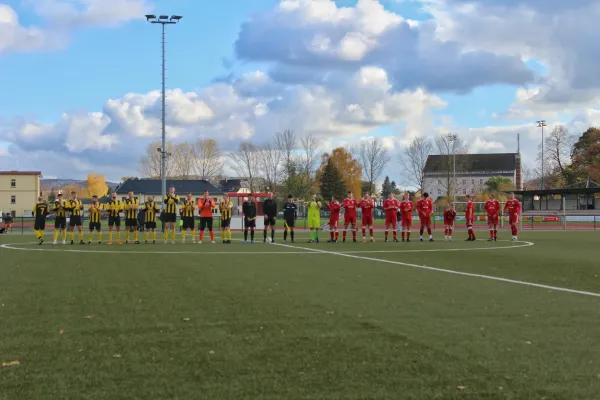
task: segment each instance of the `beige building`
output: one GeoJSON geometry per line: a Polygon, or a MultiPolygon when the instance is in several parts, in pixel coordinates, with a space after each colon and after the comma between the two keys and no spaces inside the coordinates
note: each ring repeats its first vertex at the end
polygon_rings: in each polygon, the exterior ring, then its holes
{"type": "Polygon", "coordinates": [[[0,210],[4,213],[11,213],[15,216],[19,217],[24,216],[31,216],[31,211],[39,196],[41,191],[40,181],[41,179],[41,171],[0,171],[0,210]]]}

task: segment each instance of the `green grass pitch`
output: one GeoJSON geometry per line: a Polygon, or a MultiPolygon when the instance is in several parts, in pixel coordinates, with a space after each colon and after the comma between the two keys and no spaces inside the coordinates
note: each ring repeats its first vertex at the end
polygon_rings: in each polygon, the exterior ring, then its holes
{"type": "MultiPolygon", "coordinates": [[[[294,245],[281,246],[279,231],[276,244],[255,244],[242,245],[236,233],[234,244],[177,244],[92,246],[36,244],[32,235],[0,235],[0,364],[18,360],[20,365],[0,367],[0,399],[246,399],[269,400],[306,399],[557,399],[574,400],[599,399],[600,389],[600,288],[600,232],[523,232],[519,242],[463,242],[464,232],[458,232],[453,243],[444,242],[438,231],[435,243],[383,243],[380,231],[377,243],[324,243],[328,236],[321,232],[321,244],[306,244],[308,233],[300,232],[294,245]]],[[[509,239],[509,232],[502,230],[501,239],[509,239]]]]}

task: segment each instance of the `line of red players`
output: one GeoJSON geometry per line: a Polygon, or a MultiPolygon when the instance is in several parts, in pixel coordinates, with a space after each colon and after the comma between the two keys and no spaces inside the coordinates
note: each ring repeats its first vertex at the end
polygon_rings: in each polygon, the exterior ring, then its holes
{"type": "MultiPolygon", "coordinates": [[[[344,208],[344,225],[342,241],[346,241],[348,231],[352,232],[352,241],[357,242],[357,209],[360,208],[362,212],[362,241],[367,242],[366,234],[368,229],[371,242],[375,242],[374,235],[374,224],[373,211],[375,207],[375,203],[366,192],[360,202],[355,200],[352,193],[348,192],[346,199],[341,204],[334,195],[331,202],[325,202],[330,212],[329,226],[330,230],[330,242],[337,242],[339,238],[339,224],[341,208],[344,208]]],[[[389,230],[393,230],[393,242],[399,242],[397,235],[399,224],[401,227],[402,242],[410,242],[413,213],[415,207],[407,192],[399,203],[394,194],[390,193],[382,206],[385,213],[385,243],[389,238],[389,230]]],[[[433,242],[431,222],[434,206],[428,193],[424,193],[422,198],[417,201],[416,208],[420,223],[420,241],[424,241],[423,235],[426,230],[429,237],[429,242],[433,242]]],[[[496,241],[498,229],[501,206],[493,194],[489,194],[489,199],[485,204],[484,209],[487,215],[487,219],[490,235],[488,241],[496,241]]],[[[518,240],[518,227],[521,211],[521,205],[512,192],[509,199],[505,204],[503,212],[508,215],[513,241],[518,240]]],[[[467,201],[465,217],[468,234],[466,241],[476,241],[473,225],[475,220],[475,209],[472,196],[466,195],[467,201]]],[[[444,212],[445,240],[451,241],[457,214],[454,205],[450,204],[444,212]]]]}

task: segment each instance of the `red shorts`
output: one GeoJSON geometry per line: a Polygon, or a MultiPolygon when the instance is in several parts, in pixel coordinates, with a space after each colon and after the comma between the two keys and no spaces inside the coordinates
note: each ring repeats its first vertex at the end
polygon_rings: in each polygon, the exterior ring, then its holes
{"type": "Polygon", "coordinates": [[[474,224],[474,220],[472,219],[466,219],[466,225],[467,227],[475,225],[474,224]]]}
{"type": "Polygon", "coordinates": [[[373,224],[373,216],[371,215],[362,215],[362,225],[365,226],[372,226],[373,224]]]}
{"type": "Polygon", "coordinates": [[[444,221],[444,225],[449,226],[454,226],[454,220],[447,220],[445,219],[444,221]]]}
{"type": "Polygon", "coordinates": [[[345,214],[344,219],[344,224],[347,225],[356,225],[356,216],[346,216],[345,214]]]}
{"type": "Polygon", "coordinates": [[[385,224],[387,226],[391,225],[395,227],[397,224],[397,216],[395,213],[392,215],[386,215],[385,224]]]}
{"type": "Polygon", "coordinates": [[[333,220],[330,220],[329,223],[330,230],[332,228],[337,228],[338,226],[339,220],[337,219],[333,220]]]}
{"type": "Polygon", "coordinates": [[[421,225],[430,225],[431,223],[431,217],[429,216],[424,217],[420,215],[419,216],[419,217],[421,225]]]}
{"type": "Polygon", "coordinates": [[[412,216],[408,217],[402,217],[401,223],[402,225],[402,227],[411,227],[412,225],[412,216]]]}
{"type": "Polygon", "coordinates": [[[488,215],[487,217],[488,225],[497,225],[499,223],[499,219],[497,215],[493,216],[488,215]]]}
{"type": "Polygon", "coordinates": [[[518,222],[518,219],[519,215],[517,214],[510,214],[509,217],[509,222],[510,224],[514,224],[518,222]]]}

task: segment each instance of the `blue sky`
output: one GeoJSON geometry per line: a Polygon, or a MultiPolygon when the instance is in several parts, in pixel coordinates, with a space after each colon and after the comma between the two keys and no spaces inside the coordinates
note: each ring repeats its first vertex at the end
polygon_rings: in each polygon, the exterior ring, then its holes
{"type": "MultiPolygon", "coordinates": [[[[143,13],[184,15],[179,25],[167,27],[168,134],[174,142],[193,141],[200,137],[216,137],[225,151],[233,150],[242,139],[266,143],[274,132],[288,128],[318,136],[325,151],[338,144],[350,144],[370,136],[382,137],[395,161],[403,149],[416,135],[434,136],[451,131],[460,134],[474,152],[514,151],[517,132],[522,134],[525,160],[534,166],[538,132],[533,121],[545,117],[551,126],[562,122],[575,134],[600,121],[598,110],[600,81],[584,78],[591,65],[596,65],[598,44],[584,20],[600,17],[600,12],[593,1],[581,0],[566,13],[561,2],[552,2],[542,9],[535,0],[428,0],[255,0],[251,1],[231,0],[0,0],[0,168],[42,169],[49,176],[81,178],[93,170],[114,179],[138,173],[138,161],[147,145],[160,135],[157,91],[160,87],[160,28],[145,22],[143,13]],[[563,30],[530,27],[536,20],[545,21],[552,14],[563,30]]],[[[385,173],[401,176],[399,164],[394,162],[385,173]]]]}

